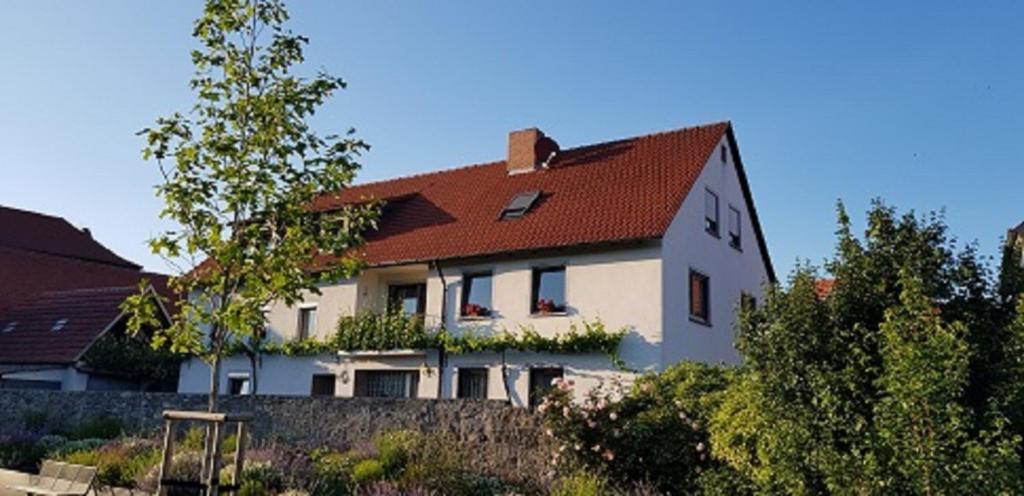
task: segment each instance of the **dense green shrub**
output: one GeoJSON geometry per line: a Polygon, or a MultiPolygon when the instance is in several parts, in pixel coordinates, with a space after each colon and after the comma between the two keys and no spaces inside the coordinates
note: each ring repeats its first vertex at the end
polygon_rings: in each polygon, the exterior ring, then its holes
{"type": "Polygon", "coordinates": [[[564,472],[572,473],[581,469],[589,473],[605,476],[619,486],[628,487],[645,481],[662,491],[676,493],[691,493],[697,490],[697,479],[702,471],[722,468],[711,456],[707,423],[718,403],[722,393],[735,374],[732,369],[684,362],[661,374],[641,377],[629,390],[617,382],[607,389],[592,390],[583,403],[573,402],[572,381],[561,380],[537,409],[544,417],[548,435],[555,437],[555,450],[552,454],[552,465],[564,472]]]}
{"type": "Polygon", "coordinates": [[[583,472],[577,472],[562,478],[555,483],[555,486],[551,492],[551,496],[607,496],[611,491],[608,482],[602,477],[591,473],[583,472]]]}
{"type": "Polygon", "coordinates": [[[371,458],[362,460],[356,463],[352,470],[352,478],[355,483],[359,485],[365,485],[369,483],[384,479],[386,472],[383,464],[375,459],[371,458]]]}
{"type": "Polygon", "coordinates": [[[93,417],[87,418],[72,426],[63,428],[59,433],[72,440],[95,439],[113,439],[121,435],[124,431],[121,421],[114,417],[109,415],[99,415],[93,417]]]}
{"type": "Polygon", "coordinates": [[[154,442],[136,439],[125,439],[109,443],[97,448],[69,452],[62,456],[54,456],[54,458],[70,463],[97,467],[97,480],[100,484],[117,487],[135,487],[137,479],[143,476],[160,462],[161,450],[154,442]]]}

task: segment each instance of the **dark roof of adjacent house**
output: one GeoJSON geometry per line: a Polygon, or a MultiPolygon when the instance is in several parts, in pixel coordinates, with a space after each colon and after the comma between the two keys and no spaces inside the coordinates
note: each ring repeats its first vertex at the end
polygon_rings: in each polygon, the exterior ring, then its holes
{"type": "Polygon", "coordinates": [[[320,197],[313,206],[321,211],[370,200],[384,200],[387,204],[378,230],[368,233],[361,255],[372,266],[464,258],[556,248],[607,244],[661,238],[723,137],[729,140],[761,254],[771,279],[775,277],[730,123],[722,122],[559,151],[547,167],[521,174],[508,174],[505,160],[349,187],[338,194],[320,197]],[[502,211],[520,193],[537,191],[541,194],[526,216],[503,220],[502,211]]]}
{"type": "Polygon", "coordinates": [[[140,266],[119,256],[92,238],[91,233],[86,229],[78,229],[63,218],[8,207],[0,206],[0,247],[4,247],[42,254],[46,254],[138,270],[140,266]]]}
{"type": "Polygon", "coordinates": [[[141,280],[147,280],[167,305],[174,305],[165,275],[141,271],[139,266],[120,257],[96,241],[85,231],[76,228],[61,218],[0,206],[0,282],[0,359],[0,364],[51,364],[72,362],[120,316],[119,306],[130,295],[136,293],[141,280]],[[54,324],[66,318],[60,329],[54,330],[54,324]]]}
{"type": "Polygon", "coordinates": [[[128,286],[45,292],[25,297],[18,303],[0,312],[0,363],[62,364],[75,362],[80,356],[101,334],[115,323],[121,314],[120,305],[129,296],[137,292],[138,287],[128,286]]]}

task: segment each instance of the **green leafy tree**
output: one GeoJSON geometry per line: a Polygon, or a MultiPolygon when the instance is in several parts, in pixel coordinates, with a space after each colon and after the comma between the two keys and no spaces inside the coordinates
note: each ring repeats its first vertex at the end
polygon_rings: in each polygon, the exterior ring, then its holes
{"type": "MultiPolygon", "coordinates": [[[[352,134],[321,136],[307,122],[333,93],[346,87],[343,80],[323,72],[309,78],[295,77],[293,69],[304,61],[303,49],[309,40],[284,28],[288,13],[279,0],[208,0],[193,30],[199,47],[191,53],[196,72],[190,83],[197,100],[189,113],[159,118],[155,126],[141,132],[147,141],[142,156],[157,163],[164,180],[155,189],[165,203],[160,215],[177,226],[150,240],[152,250],[178,266],[180,275],[172,280],[172,288],[184,298],[171,325],[155,335],[154,344],[201,357],[211,365],[210,410],[216,410],[221,358],[240,341],[250,344],[257,354],[264,324],[263,307],[274,300],[294,304],[307,292],[316,292],[318,283],[354,276],[362,265],[349,253],[362,242],[360,233],[373,226],[379,211],[374,203],[322,210],[314,200],[338,192],[350,185],[359,166],[356,159],[368,146],[352,134]]],[[[147,320],[147,310],[139,298],[129,302],[136,326],[147,320]]]]}
{"type": "Polygon", "coordinates": [[[1014,450],[1020,440],[1007,430],[1006,418],[999,406],[1000,390],[1006,399],[1022,385],[1001,367],[985,362],[1012,342],[1004,324],[1007,314],[998,302],[996,285],[972,247],[956,250],[939,215],[900,214],[878,201],[867,215],[867,229],[862,239],[852,234],[851,221],[840,204],[837,255],[825,266],[835,281],[830,293],[822,294],[815,283],[820,279],[814,267],[798,267],[787,288],[772,288],[763,307],[741,313],[737,344],[746,361],[746,374],[731,384],[711,422],[712,452],[749,478],[762,493],[813,494],[953,494],[973,485],[1012,492],[1018,488],[1021,464],[1014,450]]]}

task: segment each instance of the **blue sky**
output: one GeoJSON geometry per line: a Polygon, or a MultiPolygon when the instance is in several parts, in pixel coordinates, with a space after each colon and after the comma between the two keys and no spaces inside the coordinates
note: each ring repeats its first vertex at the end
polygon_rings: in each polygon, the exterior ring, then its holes
{"type": "MultiPolygon", "coordinates": [[[[993,253],[1006,228],[1024,219],[1024,28],[1024,3],[1016,2],[701,2],[365,2],[292,1],[292,29],[311,37],[306,73],[322,67],[349,80],[350,89],[332,100],[315,123],[323,132],[354,128],[372,145],[359,180],[365,181],[503,158],[508,130],[536,125],[567,147],[725,119],[734,124],[772,256],[781,275],[789,271],[797,257],[817,262],[832,253],[836,199],[842,199],[857,216],[875,196],[908,210],[945,209],[952,232],[964,241],[979,240],[983,252],[993,253]]],[[[5,2],[0,33],[0,204],[60,215],[84,227],[117,252],[156,271],[168,268],[149,252],[144,241],[159,231],[156,167],[140,160],[141,141],[134,133],[162,115],[189,108],[191,22],[201,9],[200,1],[150,2],[55,2],[34,0],[5,2]]]]}

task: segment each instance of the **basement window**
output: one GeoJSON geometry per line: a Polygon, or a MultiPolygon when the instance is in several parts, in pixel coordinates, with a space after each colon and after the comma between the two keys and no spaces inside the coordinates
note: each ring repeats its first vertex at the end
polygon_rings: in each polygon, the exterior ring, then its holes
{"type": "Polygon", "coordinates": [[[250,378],[248,373],[229,373],[228,380],[228,393],[231,395],[247,395],[251,394],[251,385],[250,378]]]}
{"type": "Polygon", "coordinates": [[[519,218],[523,217],[527,212],[536,202],[540,195],[540,191],[536,190],[519,193],[504,207],[500,215],[500,220],[505,220],[519,218]]]}
{"type": "Polygon", "coordinates": [[[334,374],[315,374],[312,376],[311,391],[311,396],[335,396],[336,378],[334,374]]]}
{"type": "Polygon", "coordinates": [[[551,390],[555,388],[555,381],[560,380],[564,378],[564,370],[559,367],[536,367],[529,370],[529,393],[528,398],[530,407],[536,407],[551,390]]]}
{"type": "Polygon", "coordinates": [[[469,398],[486,399],[488,396],[488,368],[459,368],[457,372],[458,376],[458,398],[469,398]]]}

